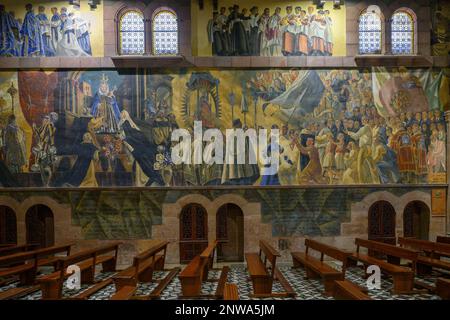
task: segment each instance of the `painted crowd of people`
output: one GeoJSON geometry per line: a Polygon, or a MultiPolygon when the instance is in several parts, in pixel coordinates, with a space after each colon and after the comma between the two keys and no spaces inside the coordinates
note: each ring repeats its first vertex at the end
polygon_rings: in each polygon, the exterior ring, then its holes
{"type": "Polygon", "coordinates": [[[208,32],[209,40],[212,45],[214,55],[227,56],[287,56],[298,55],[331,56],[333,52],[333,44],[332,21],[329,10],[317,10],[310,5],[306,10],[299,6],[287,6],[283,16],[280,7],[276,7],[273,14],[269,8],[265,8],[261,15],[258,7],[254,6],[250,10],[246,8],[240,9],[239,4],[232,7],[221,7],[219,12],[214,12],[213,17],[208,24],[208,32]]]}
{"type": "Polygon", "coordinates": [[[44,6],[39,6],[37,15],[35,13],[32,4],[25,5],[26,13],[23,19],[16,17],[14,12],[8,12],[4,5],[0,5],[0,56],[21,56],[25,57],[36,56],[92,56],[92,51],[90,37],[90,26],[89,22],[82,18],[75,12],[69,12],[65,6],[59,9],[52,6],[50,18],[48,17],[44,6]]]}

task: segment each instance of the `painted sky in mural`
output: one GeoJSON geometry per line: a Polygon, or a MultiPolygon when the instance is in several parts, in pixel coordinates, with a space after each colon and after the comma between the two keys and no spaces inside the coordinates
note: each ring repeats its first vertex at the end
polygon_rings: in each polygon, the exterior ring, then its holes
{"type": "Polygon", "coordinates": [[[213,13],[213,17],[207,24],[208,39],[212,46],[213,55],[226,56],[303,56],[307,55],[316,56],[333,56],[333,21],[329,7],[317,10],[315,6],[310,5],[302,7],[298,4],[270,8],[265,6],[253,5],[249,7],[236,4],[228,6],[221,6],[218,11],[213,13]]]}
{"type": "MultiPolygon", "coordinates": [[[[0,183],[4,187],[187,186],[210,185],[271,185],[441,183],[445,181],[446,159],[446,128],[442,110],[448,99],[448,78],[443,71],[427,69],[382,68],[359,70],[301,70],[295,69],[204,71],[186,69],[175,72],[166,69],[149,75],[147,70],[135,71],[36,71],[2,72],[0,76],[0,146],[0,183]],[[172,164],[171,159],[171,133],[179,127],[192,131],[194,121],[201,121],[204,129],[217,128],[223,132],[230,128],[279,129],[280,168],[277,173],[266,174],[263,164],[172,164]]],[[[203,145],[204,153],[213,155],[210,145],[206,141],[203,145]]]]}
{"type": "Polygon", "coordinates": [[[88,56],[97,55],[103,52],[95,52],[93,45],[101,31],[100,24],[97,18],[103,16],[100,9],[90,12],[86,2],[82,3],[83,11],[79,5],[70,5],[66,2],[30,4],[19,2],[0,4],[0,22],[3,29],[0,39],[1,45],[0,56],[46,57],[59,56],[88,56]],[[94,31],[94,38],[91,37],[94,31]]]}

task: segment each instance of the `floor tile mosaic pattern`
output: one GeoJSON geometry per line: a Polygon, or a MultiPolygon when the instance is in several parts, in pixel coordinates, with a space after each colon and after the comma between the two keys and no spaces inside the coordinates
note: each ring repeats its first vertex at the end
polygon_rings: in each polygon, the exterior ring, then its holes
{"type": "MultiPolygon", "coordinates": [[[[262,299],[280,299],[278,300],[289,299],[308,300],[312,299],[319,300],[327,299],[332,300],[332,297],[327,297],[322,294],[323,290],[323,285],[319,279],[306,279],[305,271],[301,268],[294,269],[290,266],[280,266],[279,268],[298,295],[293,298],[259,298],[262,299]]],[[[382,290],[369,290],[369,294],[373,299],[380,300],[435,300],[440,299],[438,296],[430,294],[392,295],[390,291],[392,287],[392,282],[390,278],[382,276],[382,290]]],[[[248,297],[252,292],[252,286],[245,265],[232,265],[228,274],[228,282],[234,283],[238,285],[239,296],[241,300],[256,299],[248,297]]],[[[178,277],[175,277],[162,293],[161,298],[162,300],[178,299],[181,294],[181,285],[178,277]]],[[[364,270],[358,267],[347,269],[346,278],[351,281],[366,288],[366,280],[363,278],[364,270]]],[[[91,300],[108,300],[115,293],[115,289],[114,285],[109,285],[88,298],[91,300]]],[[[140,283],[136,293],[137,296],[144,296],[149,294],[157,285],[157,283],[140,283]]],[[[204,282],[202,286],[202,294],[209,295],[214,294],[217,286],[217,282],[204,282]]],[[[69,290],[66,286],[63,290],[63,297],[67,298],[83,292],[91,286],[83,284],[80,290],[69,290]]],[[[434,285],[436,277],[443,275],[441,273],[433,271],[432,275],[425,277],[415,278],[430,285],[434,285]]],[[[38,291],[21,298],[28,300],[36,300],[41,299],[41,292],[38,291]]],[[[95,280],[100,281],[111,277],[116,273],[104,273],[98,272],[95,280]]],[[[166,271],[158,271],[154,273],[154,279],[162,279],[170,272],[166,271]]],[[[220,275],[220,270],[212,270],[209,274],[209,278],[214,279],[218,279],[220,275]]],[[[15,282],[10,284],[0,287],[0,292],[15,287],[19,283],[15,282]]],[[[283,291],[281,286],[278,282],[274,282],[273,292],[279,292],[283,291]]],[[[340,268],[338,264],[332,262],[329,264],[338,269],[340,268]]]]}

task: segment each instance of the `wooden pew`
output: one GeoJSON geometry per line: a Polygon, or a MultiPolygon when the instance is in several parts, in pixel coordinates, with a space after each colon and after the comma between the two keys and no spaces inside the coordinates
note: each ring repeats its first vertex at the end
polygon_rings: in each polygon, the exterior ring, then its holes
{"type": "Polygon", "coordinates": [[[35,285],[33,286],[21,287],[17,287],[13,288],[0,292],[0,300],[4,300],[17,299],[35,292],[40,290],[40,289],[39,285],[35,285]]]}
{"type": "Polygon", "coordinates": [[[37,273],[39,267],[52,265],[56,267],[57,260],[61,258],[54,255],[63,253],[67,256],[70,252],[72,244],[66,244],[64,245],[56,246],[34,250],[34,251],[21,252],[6,256],[0,257],[0,268],[0,277],[19,276],[20,281],[20,285],[30,285],[34,284],[37,273]]]}
{"type": "Polygon", "coordinates": [[[311,239],[305,239],[305,244],[306,248],[305,252],[291,252],[294,268],[301,266],[305,268],[307,278],[310,279],[322,278],[324,285],[324,295],[331,296],[333,292],[333,288],[336,280],[344,280],[348,259],[351,254],[340,250],[336,248],[316,241],[311,239]],[[342,269],[339,271],[324,262],[324,256],[330,257],[342,262],[342,269]],[[308,254],[311,249],[320,253],[320,260],[308,254]]]}
{"type": "Polygon", "coordinates": [[[441,260],[439,259],[443,255],[450,255],[450,244],[447,244],[422,240],[411,238],[405,238],[399,237],[398,242],[402,247],[408,247],[423,253],[423,255],[418,255],[417,262],[417,266],[416,270],[418,275],[430,274],[433,268],[439,268],[443,269],[450,270],[450,262],[441,260]]]}
{"type": "MultiPolygon", "coordinates": [[[[113,278],[116,289],[116,293],[111,298],[111,300],[127,300],[133,297],[137,289],[138,283],[141,282],[145,283],[154,282],[153,277],[153,271],[158,270],[164,270],[165,259],[167,250],[168,241],[161,241],[150,248],[134,257],[133,261],[133,265],[115,275],[113,278]]],[[[154,299],[159,298],[161,293],[167,286],[176,274],[179,269],[175,267],[163,280],[156,280],[160,283],[147,298],[150,299],[154,299]]],[[[136,297],[139,299],[143,299],[145,297],[136,297]]]]}
{"type": "Polygon", "coordinates": [[[372,300],[359,286],[350,281],[346,280],[336,280],[333,291],[333,297],[337,300],[372,300]]]}
{"type": "Polygon", "coordinates": [[[0,257],[9,255],[17,253],[31,251],[36,250],[39,248],[40,244],[25,244],[23,245],[10,245],[3,247],[0,248],[0,257]]]}
{"type": "Polygon", "coordinates": [[[218,282],[217,288],[215,293],[212,297],[219,299],[223,298],[224,290],[224,285],[227,280],[227,276],[229,271],[229,267],[225,266],[222,268],[219,280],[211,279],[208,277],[209,270],[213,269],[214,254],[217,246],[217,241],[214,241],[208,245],[202,253],[194,258],[181,272],[178,276],[180,280],[182,288],[182,298],[187,297],[211,297],[211,296],[202,295],[201,292],[202,282],[207,281],[218,282]]]}
{"type": "Polygon", "coordinates": [[[224,294],[224,300],[239,300],[238,288],[236,284],[232,283],[225,283],[224,294]]]}
{"type": "Polygon", "coordinates": [[[401,294],[418,293],[413,291],[414,283],[414,277],[418,252],[384,243],[356,238],[355,243],[357,247],[357,252],[349,256],[349,258],[363,263],[366,271],[368,265],[378,265],[383,272],[392,276],[393,280],[393,294],[401,294]],[[411,261],[411,267],[407,267],[394,264],[367,255],[360,252],[360,247],[363,247],[376,252],[400,259],[405,259],[411,261]]]}
{"type": "MultiPolygon", "coordinates": [[[[437,236],[436,242],[439,243],[445,244],[449,244],[450,246],[450,236],[437,236]]],[[[442,253],[441,252],[440,256],[448,258],[450,258],[450,254],[442,253]]]]}
{"type": "Polygon", "coordinates": [[[109,244],[95,248],[82,251],[72,255],[58,259],[57,264],[57,271],[39,278],[37,280],[41,287],[42,295],[43,299],[62,299],[62,291],[64,282],[71,274],[67,273],[67,268],[72,265],[76,265],[80,268],[81,274],[81,284],[93,284],[95,279],[95,267],[101,263],[103,272],[114,272],[116,269],[116,265],[118,252],[118,248],[121,242],[114,242],[116,243],[109,244]]]}
{"type": "Polygon", "coordinates": [[[276,261],[277,257],[281,256],[275,248],[265,241],[260,240],[259,245],[259,253],[246,253],[245,256],[247,264],[247,269],[250,275],[253,287],[253,292],[252,297],[292,297],[296,295],[295,292],[283,275],[276,266],[276,261]],[[274,280],[278,280],[285,290],[284,292],[274,293],[272,290],[274,280]],[[267,267],[267,262],[270,262],[270,268],[267,267]],[[262,257],[265,259],[263,263],[262,257]]]}
{"type": "Polygon", "coordinates": [[[450,279],[440,278],[439,277],[436,281],[436,294],[442,298],[440,299],[446,300],[450,300],[450,279]]]}
{"type": "Polygon", "coordinates": [[[450,236],[437,236],[436,242],[448,244],[450,244],[450,236]]]}

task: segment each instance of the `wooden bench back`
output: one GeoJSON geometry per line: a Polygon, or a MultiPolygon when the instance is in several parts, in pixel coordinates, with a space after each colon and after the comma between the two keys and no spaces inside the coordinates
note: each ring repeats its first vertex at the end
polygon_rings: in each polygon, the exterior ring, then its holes
{"type": "Polygon", "coordinates": [[[437,236],[436,242],[441,243],[450,244],[450,237],[448,236],[437,236]]]}
{"type": "Polygon", "coordinates": [[[59,259],[59,269],[65,270],[68,266],[82,262],[89,259],[93,259],[95,264],[96,257],[100,256],[107,253],[114,251],[114,255],[117,262],[118,247],[122,242],[115,242],[109,244],[90,249],[84,250],[69,256],[59,259]]]}
{"type": "Polygon", "coordinates": [[[262,240],[260,240],[259,245],[260,249],[259,254],[261,257],[263,252],[264,254],[264,260],[263,260],[265,267],[266,265],[268,260],[270,262],[271,268],[271,275],[273,278],[276,266],[276,259],[281,256],[279,252],[274,248],[266,241],[262,240]]]}
{"type": "Polygon", "coordinates": [[[20,263],[24,263],[35,258],[35,257],[34,253],[30,251],[31,252],[22,252],[11,254],[6,256],[0,257],[0,267],[2,266],[6,266],[11,264],[20,263]]]}
{"type": "Polygon", "coordinates": [[[450,254],[450,244],[434,242],[430,241],[411,238],[405,238],[399,237],[398,242],[399,240],[399,244],[403,246],[407,246],[421,251],[427,251],[431,253],[438,252],[448,254],[450,254]]]}
{"type": "Polygon", "coordinates": [[[307,256],[308,254],[309,248],[321,253],[320,260],[323,261],[324,257],[324,256],[328,256],[342,262],[343,263],[342,267],[344,271],[345,270],[347,266],[347,262],[348,258],[351,254],[352,253],[345,252],[337,248],[317,241],[310,239],[305,239],[306,253],[307,256]]]}
{"type": "Polygon", "coordinates": [[[212,242],[208,245],[208,247],[204,249],[200,255],[201,258],[205,259],[205,258],[209,259],[210,258],[214,258],[214,253],[218,242],[216,240],[212,242]]]}
{"type": "Polygon", "coordinates": [[[356,238],[355,243],[357,246],[357,253],[360,247],[364,247],[371,250],[391,256],[409,260],[413,262],[413,269],[415,269],[415,264],[417,260],[418,252],[404,248],[399,247],[392,245],[375,241],[356,238]]]}
{"type": "Polygon", "coordinates": [[[434,242],[423,240],[413,238],[409,238],[399,237],[398,240],[398,244],[403,247],[408,247],[416,249],[422,251],[435,251],[436,246],[434,242]]]}
{"type": "Polygon", "coordinates": [[[166,256],[167,246],[170,243],[167,241],[161,241],[151,247],[147,250],[141,253],[134,257],[133,261],[133,265],[135,268],[135,274],[137,275],[139,272],[139,266],[147,260],[152,258],[154,263],[157,254],[162,251],[163,258],[164,260],[166,256]]]}
{"type": "Polygon", "coordinates": [[[40,244],[25,244],[23,245],[16,245],[1,247],[0,250],[0,256],[4,256],[22,252],[24,252],[36,250],[40,247],[40,244]]]}
{"type": "Polygon", "coordinates": [[[68,254],[70,253],[70,249],[73,244],[67,244],[65,245],[48,247],[31,251],[27,251],[23,252],[15,253],[11,255],[0,257],[0,266],[9,264],[18,263],[24,263],[30,260],[34,260],[35,264],[37,264],[37,260],[44,257],[58,253],[66,252],[68,254]]]}

